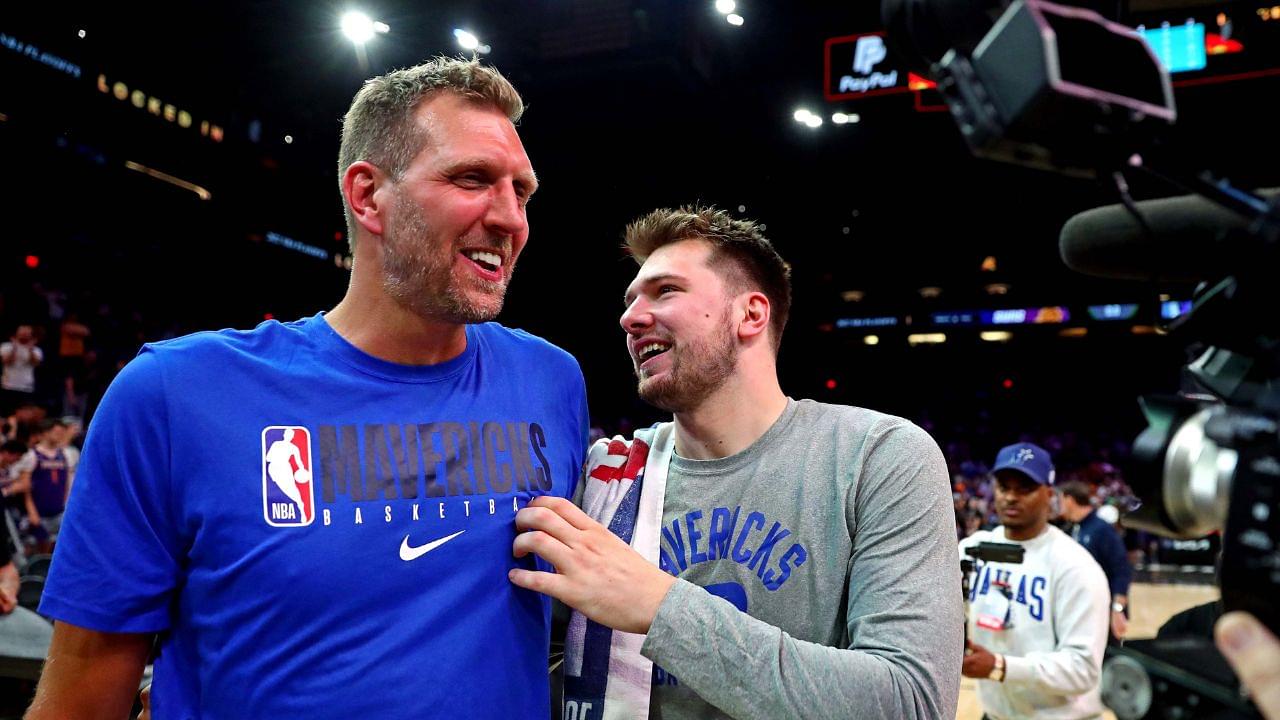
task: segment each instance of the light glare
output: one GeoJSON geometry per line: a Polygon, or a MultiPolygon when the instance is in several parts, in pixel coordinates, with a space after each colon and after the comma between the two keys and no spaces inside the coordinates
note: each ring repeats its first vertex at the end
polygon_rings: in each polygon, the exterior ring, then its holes
{"type": "Polygon", "coordinates": [[[341,22],[342,32],[353,42],[357,44],[363,44],[372,39],[375,33],[373,21],[366,14],[356,11],[352,11],[343,15],[341,22]]]}
{"type": "Polygon", "coordinates": [[[470,50],[474,50],[479,47],[479,43],[478,39],[474,34],[464,30],[458,29],[454,29],[454,35],[458,43],[463,49],[470,50]]]}

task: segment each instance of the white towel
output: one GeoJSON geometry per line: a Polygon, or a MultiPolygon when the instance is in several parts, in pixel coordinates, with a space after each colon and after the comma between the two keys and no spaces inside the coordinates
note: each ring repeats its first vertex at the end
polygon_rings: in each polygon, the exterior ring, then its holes
{"type": "MultiPolygon", "coordinates": [[[[631,441],[618,436],[597,441],[591,448],[584,468],[582,510],[611,530],[654,565],[658,565],[660,535],[667,471],[674,445],[674,424],[663,423],[636,431],[631,441]]],[[[565,720],[647,720],[651,688],[652,662],[639,653],[646,636],[613,630],[590,620],[574,609],[569,622],[565,650],[565,720]]]]}

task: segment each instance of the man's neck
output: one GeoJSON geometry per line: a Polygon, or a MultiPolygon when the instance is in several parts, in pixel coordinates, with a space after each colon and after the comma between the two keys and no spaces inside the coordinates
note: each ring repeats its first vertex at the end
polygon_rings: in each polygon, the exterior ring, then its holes
{"type": "Polygon", "coordinates": [[[352,284],[343,300],[324,316],[330,327],[345,340],[367,354],[386,361],[410,365],[428,365],[441,363],[459,356],[466,348],[466,333],[464,324],[436,321],[424,318],[402,307],[378,288],[360,287],[353,276],[352,284]]]}
{"type": "Polygon", "coordinates": [[[1035,525],[1018,528],[1011,528],[1005,525],[1004,532],[1007,539],[1023,542],[1032,540],[1046,532],[1048,525],[1046,520],[1035,525]]]}
{"type": "Polygon", "coordinates": [[[780,389],[775,374],[753,380],[744,374],[736,374],[694,410],[675,414],[676,451],[681,457],[698,460],[706,460],[728,457],[744,450],[761,437],[779,419],[787,404],[787,399],[780,389]]]}

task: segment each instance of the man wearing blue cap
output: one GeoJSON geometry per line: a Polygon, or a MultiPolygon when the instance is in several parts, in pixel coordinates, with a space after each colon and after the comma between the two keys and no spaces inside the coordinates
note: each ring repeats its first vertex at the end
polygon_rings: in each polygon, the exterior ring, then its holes
{"type": "Polygon", "coordinates": [[[1068,535],[1048,524],[1055,472],[1048,452],[1032,443],[1019,443],[1000,449],[994,466],[996,510],[1002,523],[992,531],[980,531],[962,541],[960,551],[981,542],[1017,543],[1025,549],[1024,560],[1018,564],[988,562],[978,565],[970,590],[970,632],[962,674],[979,680],[979,695],[986,717],[998,720],[1017,718],[1046,718],[1054,720],[1078,720],[1101,717],[1103,711],[1099,691],[1099,679],[1107,636],[1109,599],[1107,577],[1092,556],[1068,535]]]}

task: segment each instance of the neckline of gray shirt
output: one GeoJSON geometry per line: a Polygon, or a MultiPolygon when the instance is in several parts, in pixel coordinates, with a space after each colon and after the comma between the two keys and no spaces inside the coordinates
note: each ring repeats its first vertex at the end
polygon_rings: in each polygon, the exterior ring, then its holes
{"type": "Polygon", "coordinates": [[[797,415],[798,403],[788,396],[785,409],[769,429],[746,448],[735,454],[727,457],[705,460],[698,460],[681,457],[673,450],[670,466],[684,476],[718,476],[731,472],[756,461],[773,443],[774,439],[786,433],[790,425],[797,415]]]}

